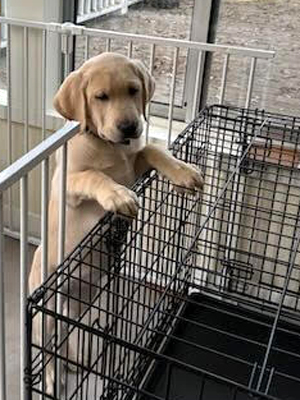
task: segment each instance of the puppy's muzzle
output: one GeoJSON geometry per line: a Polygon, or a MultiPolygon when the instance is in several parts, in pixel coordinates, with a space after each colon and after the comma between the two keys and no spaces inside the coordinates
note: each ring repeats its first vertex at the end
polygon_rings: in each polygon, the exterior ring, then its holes
{"type": "Polygon", "coordinates": [[[124,140],[128,139],[132,139],[137,138],[141,135],[141,130],[138,121],[122,120],[124,121],[120,121],[117,125],[118,130],[122,133],[123,137],[124,140]]]}

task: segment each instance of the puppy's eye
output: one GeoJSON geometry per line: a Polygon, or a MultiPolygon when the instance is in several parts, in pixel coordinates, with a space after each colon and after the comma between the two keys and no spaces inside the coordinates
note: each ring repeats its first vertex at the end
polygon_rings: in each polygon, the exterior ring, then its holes
{"type": "Polygon", "coordinates": [[[138,93],[139,89],[138,91],[138,88],[134,87],[129,87],[129,93],[132,97],[133,96],[138,93]]]}
{"type": "Polygon", "coordinates": [[[106,101],[110,99],[109,98],[107,94],[106,93],[102,93],[100,94],[95,96],[96,98],[97,99],[102,101],[106,101]]]}

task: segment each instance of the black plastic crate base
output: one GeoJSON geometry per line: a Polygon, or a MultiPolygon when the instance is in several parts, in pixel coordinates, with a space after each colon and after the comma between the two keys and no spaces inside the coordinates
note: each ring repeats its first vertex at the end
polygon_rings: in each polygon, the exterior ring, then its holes
{"type": "MultiPolygon", "coordinates": [[[[172,335],[173,339],[169,339],[164,349],[163,354],[189,365],[195,366],[215,375],[245,386],[249,385],[249,376],[252,376],[252,389],[257,385],[260,368],[265,352],[272,325],[272,319],[227,303],[199,294],[194,294],[188,299],[185,307],[180,317],[180,321],[172,335]]],[[[300,334],[300,329],[290,324],[280,324],[280,330],[276,333],[275,344],[270,355],[268,372],[273,374],[272,382],[263,382],[264,387],[269,384],[270,388],[268,395],[288,400],[299,400],[300,396],[300,340],[289,332],[300,334]],[[294,375],[298,371],[299,381],[291,380],[289,375],[294,375]]],[[[146,391],[164,399],[166,398],[166,382],[169,378],[168,398],[174,400],[190,400],[194,399],[213,400],[231,400],[233,396],[232,388],[225,384],[211,380],[207,381],[198,375],[187,372],[174,366],[169,372],[165,363],[156,365],[145,387],[146,391]]],[[[241,393],[237,396],[239,400],[251,399],[251,395],[241,393]]]]}

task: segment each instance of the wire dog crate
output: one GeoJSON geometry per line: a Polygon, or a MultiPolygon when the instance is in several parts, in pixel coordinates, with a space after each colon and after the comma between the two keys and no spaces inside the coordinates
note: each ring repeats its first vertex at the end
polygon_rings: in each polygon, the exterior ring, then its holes
{"type": "Polygon", "coordinates": [[[200,166],[205,176],[205,186],[202,195],[178,194],[167,181],[151,171],[134,186],[141,202],[138,217],[130,223],[108,215],[97,225],[40,289],[34,293],[28,304],[28,342],[29,360],[26,383],[29,397],[34,398],[40,394],[46,399],[107,399],[204,400],[299,399],[300,387],[300,258],[299,254],[300,176],[300,119],[263,112],[220,106],[212,106],[204,110],[177,139],[173,146],[175,157],[200,166]],[[64,374],[64,384],[56,384],[53,396],[45,388],[45,375],[50,361],[55,363],[54,374],[57,383],[64,374]],[[47,321],[52,321],[53,331],[44,333],[42,343],[36,343],[32,337],[32,324],[39,322],[45,329],[47,321]],[[63,313],[58,312],[58,302],[63,303],[63,313]]]}

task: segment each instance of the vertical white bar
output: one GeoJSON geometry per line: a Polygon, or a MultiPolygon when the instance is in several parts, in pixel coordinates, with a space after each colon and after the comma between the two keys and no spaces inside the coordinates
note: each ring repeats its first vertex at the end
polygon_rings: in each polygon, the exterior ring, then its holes
{"type": "Polygon", "coordinates": [[[174,105],[176,86],[176,79],[178,63],[179,49],[180,48],[176,47],[174,52],[173,61],[173,66],[172,71],[173,71],[171,87],[169,104],[168,123],[168,147],[169,147],[171,143],[172,129],[172,121],[173,117],[174,105]]]}
{"type": "Polygon", "coordinates": [[[246,100],[245,105],[246,108],[249,108],[251,104],[251,100],[253,88],[254,78],[256,66],[256,61],[257,61],[256,57],[253,57],[251,60],[251,64],[249,76],[247,92],[246,100]]]}
{"type": "Polygon", "coordinates": [[[28,62],[28,27],[24,27],[23,40],[24,38],[24,115],[24,153],[27,153],[29,149],[29,107],[28,100],[29,82],[29,78],[28,73],[29,75],[28,62]]]}
{"type": "Polygon", "coordinates": [[[128,43],[127,57],[128,56],[130,58],[132,57],[133,47],[133,42],[130,40],[128,43]]]}
{"type": "MultiPolygon", "coordinates": [[[[150,112],[151,104],[150,101],[147,105],[146,110],[146,143],[149,143],[149,137],[150,119],[150,112]]],[[[153,44],[151,45],[150,58],[149,72],[152,76],[153,73],[155,57],[155,51],[156,47],[155,44],[153,44]]]]}
{"type": "Polygon", "coordinates": [[[42,163],[42,185],[41,208],[41,236],[42,252],[41,263],[42,267],[41,274],[41,282],[43,282],[47,279],[48,265],[48,210],[49,188],[49,160],[47,157],[42,163]]]}
{"type": "Polygon", "coordinates": [[[86,36],[85,39],[85,52],[84,56],[85,62],[89,57],[89,36],[86,36]]]}
{"type": "Polygon", "coordinates": [[[121,14],[123,15],[127,14],[128,10],[128,0],[122,0],[121,14]]]}
{"type": "Polygon", "coordinates": [[[68,76],[71,71],[71,55],[74,49],[73,48],[73,37],[71,34],[67,33],[63,33],[62,35],[61,33],[61,49],[64,56],[64,79],[68,76]]]}
{"type": "MultiPolygon", "coordinates": [[[[63,262],[65,250],[65,241],[66,219],[66,184],[67,162],[67,143],[65,143],[60,150],[61,151],[60,168],[60,181],[59,214],[58,244],[58,264],[61,264],[63,262]]],[[[57,380],[56,391],[57,398],[61,397],[60,396],[61,388],[61,381],[60,377],[63,372],[61,363],[58,357],[56,361],[57,380]]],[[[61,315],[63,306],[62,299],[61,295],[58,294],[57,299],[57,311],[59,315],[61,315]]],[[[58,336],[57,340],[60,345],[62,338],[62,330],[61,321],[58,324],[58,336]]],[[[60,286],[62,277],[59,275],[58,282],[59,291],[61,290],[60,286]]]]}
{"type": "Polygon", "coordinates": [[[89,14],[91,13],[91,0],[86,0],[86,13],[89,14]]]}
{"type": "Polygon", "coordinates": [[[92,9],[94,12],[97,11],[97,0],[92,0],[92,9]]]}
{"type": "Polygon", "coordinates": [[[203,55],[203,51],[200,50],[198,55],[197,64],[196,81],[194,90],[194,94],[192,110],[192,116],[193,120],[195,118],[198,111],[199,99],[199,91],[201,74],[202,62],[203,55]]]}
{"type": "MultiPolygon", "coordinates": [[[[48,276],[48,210],[49,188],[49,160],[47,157],[42,163],[41,190],[42,188],[41,203],[41,282],[44,283],[48,276]]],[[[46,347],[47,333],[46,328],[47,328],[45,316],[43,314],[41,322],[42,342],[42,348],[46,347]]],[[[40,387],[41,392],[45,392],[45,387],[43,379],[41,380],[40,387]]],[[[44,363],[44,355],[41,355],[41,362],[44,363]]],[[[39,399],[44,399],[44,395],[40,395],[39,399]]]]}
{"type": "Polygon", "coordinates": [[[4,222],[3,211],[4,205],[4,201],[3,194],[4,193],[0,192],[0,400],[7,400],[6,393],[6,359],[5,336],[5,309],[4,276],[4,222]]]}
{"type": "Polygon", "coordinates": [[[42,38],[42,89],[41,87],[42,93],[42,139],[45,140],[46,138],[46,88],[47,68],[47,61],[46,63],[47,55],[47,31],[43,29],[42,38]]]}
{"type": "Polygon", "coordinates": [[[79,16],[82,16],[84,13],[84,0],[79,0],[78,13],[79,16]]]}
{"type": "Polygon", "coordinates": [[[225,92],[227,80],[227,74],[228,70],[229,60],[230,55],[228,54],[226,54],[224,59],[222,75],[221,86],[219,104],[221,105],[223,104],[225,96],[225,92]]]}
{"type": "MultiPolygon", "coordinates": [[[[7,40],[6,57],[7,79],[7,132],[8,154],[8,165],[12,165],[12,105],[12,98],[11,94],[12,90],[11,73],[11,27],[8,23],[7,28],[7,40]]],[[[11,186],[8,190],[8,225],[9,229],[13,229],[12,203],[12,189],[11,186]]]]}
{"type": "Polygon", "coordinates": [[[109,38],[107,38],[106,43],[106,51],[109,52],[111,51],[111,39],[109,38]]]}
{"type": "Polygon", "coordinates": [[[66,183],[67,161],[67,143],[65,143],[60,150],[61,152],[61,160],[60,168],[61,172],[60,179],[60,187],[59,210],[59,217],[58,246],[58,261],[59,265],[64,259],[65,243],[65,233],[66,211],[66,183]]]}
{"type": "MultiPolygon", "coordinates": [[[[68,53],[64,55],[64,66],[65,64],[64,78],[66,78],[69,74],[71,69],[70,68],[70,57],[69,53],[68,53]]],[[[67,36],[66,40],[69,40],[69,37],[67,36]]]]}
{"type": "Polygon", "coordinates": [[[21,178],[20,193],[20,231],[21,235],[20,242],[20,355],[21,353],[20,362],[20,388],[21,400],[25,400],[26,390],[24,379],[24,373],[26,365],[26,322],[27,282],[27,276],[28,254],[28,176],[26,175],[21,178]]]}

